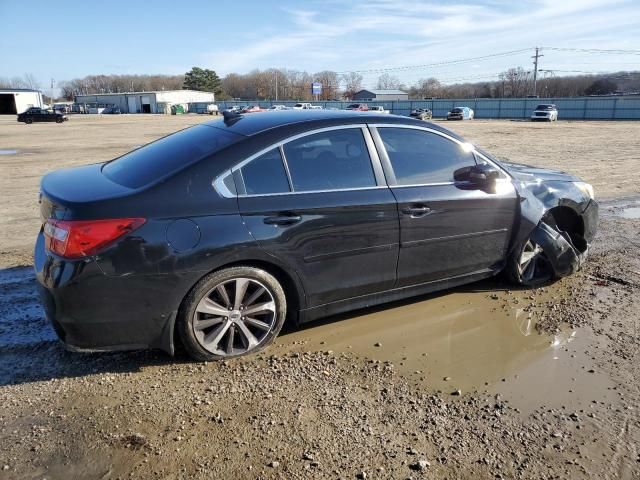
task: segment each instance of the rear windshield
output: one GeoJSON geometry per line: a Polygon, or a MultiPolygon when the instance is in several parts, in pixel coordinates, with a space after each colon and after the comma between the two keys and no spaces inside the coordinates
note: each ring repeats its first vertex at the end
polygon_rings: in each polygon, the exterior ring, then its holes
{"type": "Polygon", "coordinates": [[[201,125],[189,128],[160,139],[126,154],[104,165],[102,169],[103,174],[111,180],[121,185],[131,188],[140,188],[201,159],[241,139],[242,136],[217,128],[205,125],[201,125]]]}

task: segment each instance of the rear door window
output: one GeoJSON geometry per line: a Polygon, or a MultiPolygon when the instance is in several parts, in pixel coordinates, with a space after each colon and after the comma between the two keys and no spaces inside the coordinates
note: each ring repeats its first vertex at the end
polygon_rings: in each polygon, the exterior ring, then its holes
{"type": "Polygon", "coordinates": [[[297,192],[361,188],[377,186],[371,161],[361,128],[349,128],[328,131],[310,135],[292,141],[284,145],[284,153],[291,177],[293,190],[297,192]]]}
{"type": "Polygon", "coordinates": [[[393,169],[398,185],[416,185],[454,182],[453,172],[462,167],[471,166],[476,164],[473,154],[464,150],[461,145],[443,136],[422,130],[402,128],[385,128],[378,129],[393,169]]]}
{"type": "Polygon", "coordinates": [[[242,177],[247,195],[265,194],[286,193],[290,191],[289,184],[279,148],[276,148],[254,159],[241,168],[242,177]]]}
{"type": "Polygon", "coordinates": [[[114,182],[130,188],[140,188],[198,161],[245,137],[218,128],[205,125],[199,125],[178,132],[151,143],[126,154],[104,165],[102,171],[105,176],[114,182]]]}

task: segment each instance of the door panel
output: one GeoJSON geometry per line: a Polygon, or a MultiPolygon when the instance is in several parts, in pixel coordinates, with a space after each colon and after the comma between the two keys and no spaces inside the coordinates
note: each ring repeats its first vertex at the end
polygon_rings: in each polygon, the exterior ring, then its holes
{"type": "Polygon", "coordinates": [[[392,288],[396,279],[399,234],[396,201],[390,190],[384,186],[375,188],[358,190],[242,197],[238,198],[240,211],[246,225],[253,236],[267,252],[277,257],[297,272],[303,281],[309,307],[392,288]]]}
{"type": "Polygon", "coordinates": [[[517,204],[516,194],[510,183],[501,194],[486,193],[481,190],[466,190],[453,184],[447,185],[396,187],[391,189],[397,198],[400,217],[401,240],[398,269],[398,287],[461,275],[491,267],[505,258],[517,204]],[[421,207],[428,209],[426,213],[418,216],[412,214],[407,210],[421,207]]]}
{"type": "Polygon", "coordinates": [[[397,286],[404,286],[462,275],[493,267],[505,257],[517,207],[517,195],[508,178],[503,173],[499,188],[481,188],[454,180],[454,170],[477,165],[471,148],[444,133],[421,128],[403,127],[379,127],[373,133],[393,193],[397,200],[400,219],[400,243],[397,286]]]}

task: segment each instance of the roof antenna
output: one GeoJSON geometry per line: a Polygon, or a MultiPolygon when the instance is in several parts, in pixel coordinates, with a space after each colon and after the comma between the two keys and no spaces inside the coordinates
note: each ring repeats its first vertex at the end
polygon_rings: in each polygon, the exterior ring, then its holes
{"type": "Polygon", "coordinates": [[[224,119],[224,123],[229,126],[232,125],[240,119],[244,117],[239,113],[226,110],[222,111],[224,119]]]}

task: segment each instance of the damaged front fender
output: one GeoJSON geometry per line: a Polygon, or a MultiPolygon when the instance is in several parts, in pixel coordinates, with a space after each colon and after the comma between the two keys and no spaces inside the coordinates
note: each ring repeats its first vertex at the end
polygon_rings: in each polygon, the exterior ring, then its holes
{"type": "Polygon", "coordinates": [[[530,235],[531,240],[541,247],[553,269],[556,277],[562,277],[572,274],[580,268],[586,256],[586,252],[581,253],[572,243],[570,238],[566,232],[559,232],[544,222],[540,222],[530,235]]]}
{"type": "Polygon", "coordinates": [[[520,198],[520,209],[519,224],[515,231],[512,246],[512,254],[516,255],[529,238],[541,247],[553,269],[556,277],[561,277],[569,275],[580,269],[586,258],[590,242],[595,234],[598,206],[570,181],[545,180],[545,181],[519,181],[514,182],[520,198]],[[580,228],[569,228],[557,221],[558,213],[569,213],[574,216],[580,228]]]}

